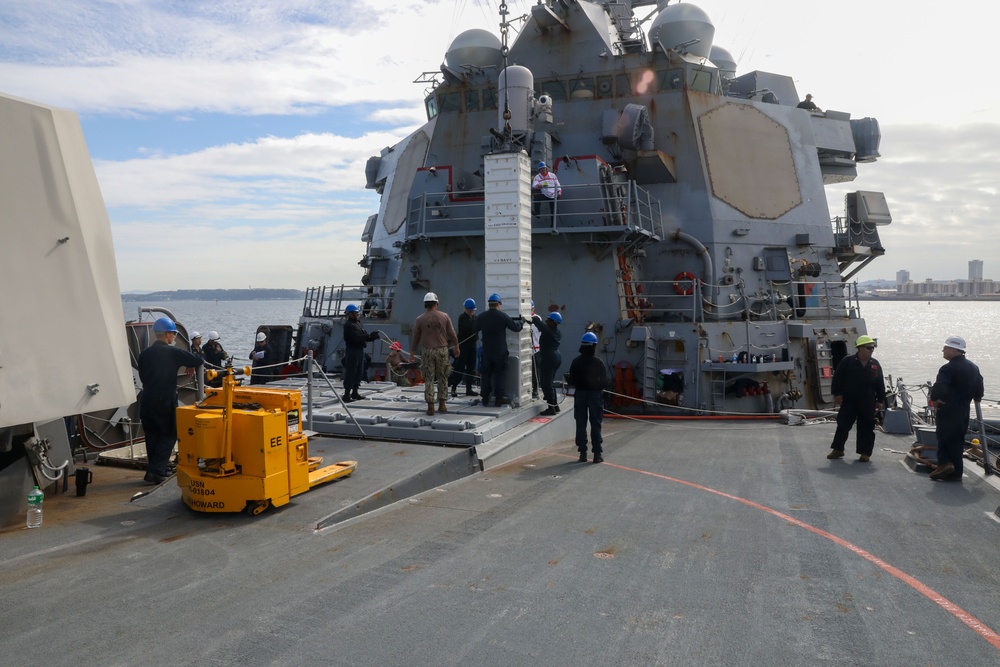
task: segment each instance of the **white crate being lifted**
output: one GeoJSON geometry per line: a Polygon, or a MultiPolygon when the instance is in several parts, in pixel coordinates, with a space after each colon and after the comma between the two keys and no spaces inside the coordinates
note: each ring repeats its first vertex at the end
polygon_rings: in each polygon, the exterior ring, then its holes
{"type": "MultiPolygon", "coordinates": [[[[486,155],[485,160],[485,284],[487,294],[496,293],[500,295],[508,314],[530,317],[531,285],[531,211],[530,164],[527,154],[517,153],[486,155]]],[[[508,368],[507,387],[515,404],[520,405],[528,401],[531,384],[531,348],[530,324],[526,324],[520,333],[508,332],[508,348],[514,358],[508,368]]]]}

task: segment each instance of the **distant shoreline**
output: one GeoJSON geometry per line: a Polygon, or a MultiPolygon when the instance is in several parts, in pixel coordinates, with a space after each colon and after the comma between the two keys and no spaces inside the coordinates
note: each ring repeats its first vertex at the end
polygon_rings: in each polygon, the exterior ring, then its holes
{"type": "Polygon", "coordinates": [[[859,295],[857,300],[868,301],[964,301],[969,302],[992,301],[1000,301],[1000,294],[994,295],[957,296],[949,295],[907,295],[885,296],[859,295]]]}
{"type": "Polygon", "coordinates": [[[279,300],[304,300],[305,292],[301,290],[285,289],[205,289],[203,290],[184,290],[162,291],[139,294],[121,294],[122,302],[144,302],[157,303],[173,301],[236,301],[279,300]]]}
{"type": "MultiPolygon", "coordinates": [[[[162,291],[139,294],[135,293],[120,294],[123,302],[145,302],[153,304],[174,301],[250,301],[273,300],[304,300],[306,294],[303,290],[285,289],[201,289],[197,290],[184,290],[162,291]]],[[[964,301],[969,302],[1000,301],[1000,294],[967,296],[947,295],[872,295],[860,294],[857,298],[862,301],[964,301]]],[[[365,294],[360,290],[345,290],[344,297],[348,299],[363,299],[365,294]]]]}

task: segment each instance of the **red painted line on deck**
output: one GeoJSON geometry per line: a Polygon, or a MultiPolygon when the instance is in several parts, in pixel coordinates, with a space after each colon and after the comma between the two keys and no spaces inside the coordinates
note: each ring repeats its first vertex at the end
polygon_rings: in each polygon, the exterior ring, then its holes
{"type": "Polygon", "coordinates": [[[747,499],[695,483],[648,471],[617,464],[605,462],[600,464],[677,483],[726,498],[765,512],[831,541],[847,549],[875,565],[899,580],[909,585],[918,592],[954,616],[986,640],[995,648],[1000,649],[1000,636],[981,621],[918,580],[851,542],[776,510],[747,499]]]}

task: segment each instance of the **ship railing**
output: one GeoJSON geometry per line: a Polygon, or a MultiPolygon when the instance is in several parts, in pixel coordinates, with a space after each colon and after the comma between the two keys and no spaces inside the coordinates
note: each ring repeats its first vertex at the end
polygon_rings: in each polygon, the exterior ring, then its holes
{"type": "Polygon", "coordinates": [[[640,322],[674,322],[678,321],[693,322],[703,321],[704,314],[702,309],[703,295],[707,287],[698,280],[655,281],[648,280],[632,281],[621,281],[625,317],[640,322]]]}
{"type": "Polygon", "coordinates": [[[363,316],[385,318],[391,314],[395,285],[342,285],[313,287],[306,289],[302,312],[302,317],[312,317],[323,318],[343,316],[345,307],[350,303],[357,304],[363,316]]]}
{"type": "Polygon", "coordinates": [[[730,320],[779,321],[790,319],[852,319],[860,317],[860,305],[857,284],[844,282],[791,282],[791,296],[775,297],[773,292],[766,295],[748,294],[732,284],[709,284],[696,279],[658,281],[642,280],[621,282],[624,317],[643,322],[674,322],[678,321],[701,323],[708,321],[730,320]]]}
{"type": "Polygon", "coordinates": [[[875,249],[881,249],[881,243],[876,223],[866,223],[846,217],[838,216],[832,219],[836,248],[850,248],[856,246],[860,246],[875,249]]]}
{"type": "MultiPolygon", "coordinates": [[[[631,181],[619,183],[570,184],[562,186],[563,196],[552,200],[535,193],[532,200],[532,234],[561,234],[584,233],[619,234],[621,242],[632,243],[660,240],[663,236],[660,203],[647,191],[631,181]]],[[[485,194],[483,190],[459,192],[429,192],[410,199],[407,223],[407,239],[419,239],[483,235],[485,226],[485,194]]]]}
{"type": "Polygon", "coordinates": [[[856,282],[835,282],[795,281],[793,285],[794,319],[829,319],[856,318],[860,317],[860,301],[858,297],[858,287],[856,282]]]}

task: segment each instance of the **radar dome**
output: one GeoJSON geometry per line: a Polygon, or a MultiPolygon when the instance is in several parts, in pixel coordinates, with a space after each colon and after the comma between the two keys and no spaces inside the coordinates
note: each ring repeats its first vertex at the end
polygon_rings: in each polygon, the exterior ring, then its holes
{"type": "Polygon", "coordinates": [[[498,107],[498,127],[504,127],[503,111],[507,105],[511,112],[510,126],[513,131],[524,131],[530,128],[529,121],[532,107],[533,87],[533,76],[530,70],[520,65],[512,65],[501,71],[498,81],[499,102],[498,107]]]}
{"type": "Polygon", "coordinates": [[[493,66],[498,67],[502,65],[501,43],[498,37],[488,31],[481,29],[470,29],[459,34],[452,42],[445,56],[445,61],[448,67],[456,70],[465,64],[483,68],[493,66]]]}
{"type": "Polygon", "coordinates": [[[713,45],[710,52],[709,59],[720,71],[723,77],[730,79],[735,77],[736,70],[737,66],[730,52],[726,49],[717,45],[713,45]]]}
{"type": "Polygon", "coordinates": [[[689,3],[667,5],[654,19],[649,34],[663,50],[673,49],[689,53],[697,57],[708,58],[711,51],[715,28],[707,14],[701,8],[689,3]]]}

